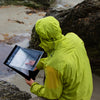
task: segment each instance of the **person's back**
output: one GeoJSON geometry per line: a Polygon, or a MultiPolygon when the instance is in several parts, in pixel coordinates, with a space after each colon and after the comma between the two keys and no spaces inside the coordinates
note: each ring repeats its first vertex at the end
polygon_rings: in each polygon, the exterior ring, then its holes
{"type": "Polygon", "coordinates": [[[42,97],[47,99],[70,100],[90,100],[92,93],[93,86],[92,85],[92,77],[91,70],[88,58],[84,45],[83,41],[74,33],[67,33],[67,35],[66,36],[62,35],[61,29],[58,21],[53,17],[50,16],[45,18],[38,20],[35,27],[37,34],[38,34],[41,41],[41,42],[40,46],[44,49],[47,54],[47,57],[40,60],[37,66],[38,69],[44,69],[46,77],[44,86],[37,84],[39,83],[34,82],[31,86],[31,92],[35,94],[40,97],[42,97]]]}
{"type": "Polygon", "coordinates": [[[63,91],[62,92],[61,98],[60,96],[59,100],[90,100],[92,93],[93,86],[92,81],[92,77],[90,65],[89,61],[84,45],[83,41],[75,34],[73,33],[68,33],[65,38],[66,39],[64,39],[60,42],[58,47],[56,48],[58,48],[55,52],[57,53],[54,56],[56,55],[55,59],[57,60],[55,69],[58,70],[59,70],[60,73],[62,73],[63,91]],[[60,66],[59,64],[60,62],[60,66]]]}

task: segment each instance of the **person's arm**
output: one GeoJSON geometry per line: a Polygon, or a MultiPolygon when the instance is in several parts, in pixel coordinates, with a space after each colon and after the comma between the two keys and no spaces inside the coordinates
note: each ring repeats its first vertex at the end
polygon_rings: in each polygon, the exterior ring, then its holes
{"type": "Polygon", "coordinates": [[[44,69],[45,64],[45,60],[48,58],[41,58],[37,64],[36,66],[38,70],[40,70],[44,69]]]}
{"type": "Polygon", "coordinates": [[[44,86],[41,85],[35,82],[34,81],[31,85],[30,91],[38,96],[43,97],[49,99],[57,99],[61,96],[63,87],[61,80],[61,74],[57,71],[51,67],[47,67],[45,70],[46,75],[45,84],[44,86]]]}
{"type": "MultiPolygon", "coordinates": [[[[44,67],[46,58],[41,58],[35,68],[34,71],[38,69],[39,70],[43,69],[44,67]]],[[[24,64],[28,65],[32,65],[33,66],[35,62],[35,61],[32,60],[24,64]]]]}

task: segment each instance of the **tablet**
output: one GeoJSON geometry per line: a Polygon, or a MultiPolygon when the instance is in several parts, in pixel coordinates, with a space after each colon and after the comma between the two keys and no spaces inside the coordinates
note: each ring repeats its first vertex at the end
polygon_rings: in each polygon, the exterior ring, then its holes
{"type": "Polygon", "coordinates": [[[17,45],[15,45],[15,46],[10,53],[4,62],[4,64],[8,66],[8,67],[12,69],[21,75],[25,78],[29,80],[31,78],[35,79],[36,76],[39,71],[38,70],[34,71],[33,71],[36,66],[38,62],[42,56],[44,52],[42,51],[31,49],[23,48],[17,45]],[[34,65],[28,65],[25,63],[29,63],[31,61],[35,61],[34,65]]]}

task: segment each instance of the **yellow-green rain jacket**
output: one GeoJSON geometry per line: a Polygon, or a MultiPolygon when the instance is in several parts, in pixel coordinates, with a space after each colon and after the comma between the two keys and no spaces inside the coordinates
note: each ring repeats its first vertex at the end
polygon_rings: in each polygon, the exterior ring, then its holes
{"type": "Polygon", "coordinates": [[[44,69],[46,77],[44,86],[37,83],[36,82],[32,84],[30,91],[35,94],[38,96],[43,97],[49,99],[68,100],[90,100],[92,93],[93,87],[92,82],[92,78],[89,60],[85,49],[83,41],[75,34],[71,32],[72,33],[67,33],[67,35],[66,36],[62,35],[62,32],[58,21],[53,17],[49,16],[41,19],[37,21],[35,28],[38,35],[39,35],[41,42],[40,46],[45,50],[48,56],[46,57],[48,58],[42,58],[39,62],[37,66],[38,69],[44,69]]]}

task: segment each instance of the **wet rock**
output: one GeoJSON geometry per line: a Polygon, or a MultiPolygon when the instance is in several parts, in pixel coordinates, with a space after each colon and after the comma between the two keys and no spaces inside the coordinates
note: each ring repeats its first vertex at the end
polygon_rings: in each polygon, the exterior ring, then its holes
{"type": "Polygon", "coordinates": [[[0,100],[29,100],[31,97],[32,96],[28,93],[24,91],[19,91],[21,90],[14,85],[11,85],[11,84],[5,81],[1,80],[0,81],[0,100]]]}
{"type": "MultiPolygon", "coordinates": [[[[59,11],[51,9],[50,8],[49,12],[47,12],[46,16],[53,16],[57,19],[59,20],[62,30],[62,31],[64,35],[68,33],[69,32],[74,32],[82,38],[85,43],[85,44],[89,58],[90,58],[91,65],[93,69],[93,70],[98,68],[100,68],[100,28],[99,30],[100,26],[100,0],[86,0],[72,8],[65,10],[61,10],[59,11]]],[[[33,27],[31,38],[30,44],[30,48],[32,48],[41,49],[38,46],[39,43],[38,38],[36,35],[35,30],[33,27]]]]}
{"type": "Polygon", "coordinates": [[[12,5],[10,4],[17,5],[23,5],[28,6],[34,8],[41,8],[39,9],[43,8],[41,9],[46,9],[51,6],[49,5],[55,1],[56,0],[1,0],[0,3],[0,5],[12,5]]]}

